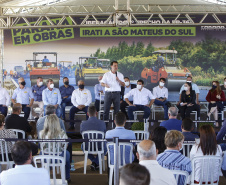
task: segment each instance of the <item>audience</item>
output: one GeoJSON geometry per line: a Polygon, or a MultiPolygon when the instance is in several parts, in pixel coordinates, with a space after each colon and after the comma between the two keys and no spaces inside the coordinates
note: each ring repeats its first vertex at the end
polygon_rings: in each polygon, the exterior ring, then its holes
{"type": "Polygon", "coordinates": [[[131,163],[133,164],[128,164],[124,166],[120,169],[120,180],[119,185],[133,185],[131,184],[138,185],[149,185],[151,181],[150,180],[151,175],[147,169],[143,166],[139,164],[135,163],[131,163]]]}
{"type": "MultiPolygon", "coordinates": [[[[124,113],[120,112],[119,112],[115,115],[115,119],[114,121],[116,125],[115,129],[109,130],[106,133],[105,139],[112,139],[114,137],[119,137],[119,139],[136,139],[135,133],[133,131],[125,129],[124,127],[126,122],[126,117],[124,113]]],[[[125,152],[126,158],[125,156],[125,161],[128,165],[129,161],[130,148],[128,146],[126,149],[126,154],[125,152]]],[[[110,160],[112,165],[114,162],[114,152],[113,148],[110,148],[111,156],[110,154],[111,158],[110,160]]],[[[132,160],[134,160],[134,154],[132,157],[132,160]]],[[[124,153],[121,153],[121,157],[123,154],[124,153]]],[[[121,158],[122,160],[122,157],[121,158]]]]}
{"type": "MultiPolygon", "coordinates": [[[[41,132],[40,130],[39,137],[41,139],[66,139],[68,138],[67,135],[63,129],[61,129],[58,117],[54,114],[50,115],[48,115],[45,120],[44,127],[44,128],[41,132]]],[[[66,178],[69,183],[71,181],[70,176],[70,154],[66,149],[66,178]]],[[[60,149],[62,152],[61,156],[65,155],[64,154],[63,151],[63,147],[62,145],[60,149]]],[[[45,150],[45,145],[44,148],[45,150]]]]}
{"type": "MultiPolygon", "coordinates": [[[[96,131],[101,131],[105,133],[106,131],[106,125],[104,121],[100,120],[97,119],[97,113],[96,109],[94,105],[90,105],[88,108],[88,115],[89,117],[87,121],[82,121],[81,125],[80,126],[80,132],[82,135],[82,132],[87,131],[95,130],[96,131]]],[[[94,156],[93,154],[88,154],[88,158],[92,161],[91,168],[91,170],[95,170],[99,168],[99,163],[98,156],[94,156]]],[[[82,145],[82,151],[83,149],[83,143],[82,145]]],[[[93,139],[97,139],[97,138],[93,138],[93,139]]],[[[86,135],[85,138],[87,138],[86,135]]],[[[101,138],[99,138],[99,139],[103,139],[101,138]]],[[[99,144],[101,144],[100,142],[99,144]]],[[[106,149],[105,150],[106,152],[106,149]]]]}
{"type": "MultiPolygon", "coordinates": [[[[190,159],[181,154],[180,151],[182,149],[183,145],[184,137],[182,133],[178,131],[174,130],[170,130],[172,131],[167,132],[165,138],[165,144],[167,148],[165,151],[157,156],[157,160],[160,165],[165,168],[172,170],[176,170],[187,171],[190,175],[192,170],[191,163],[190,159]]],[[[185,178],[184,176],[179,176],[178,184],[184,184],[185,178]]]]}
{"type": "Polygon", "coordinates": [[[175,185],[177,184],[174,176],[172,172],[171,171],[160,166],[156,160],[156,159],[158,152],[156,149],[155,144],[153,141],[147,140],[143,140],[138,144],[137,151],[137,158],[138,158],[140,162],[138,163],[146,167],[151,175],[151,185],[175,185]]]}
{"type": "Polygon", "coordinates": [[[4,171],[0,174],[0,184],[3,185],[31,185],[29,184],[36,185],[50,185],[50,177],[47,170],[43,168],[36,168],[31,165],[32,161],[32,153],[31,148],[29,143],[25,141],[18,141],[13,145],[12,150],[12,157],[16,165],[15,168],[12,168],[8,170],[4,171]]]}
{"type": "MultiPolygon", "coordinates": [[[[5,122],[5,116],[2,114],[0,114],[0,138],[17,138],[17,136],[15,135],[13,131],[9,130],[4,128],[5,122]]],[[[12,142],[8,141],[7,140],[7,145],[8,157],[10,161],[12,161],[11,154],[12,142]]],[[[5,145],[3,145],[3,152],[4,158],[6,158],[6,154],[5,145]]],[[[2,160],[2,155],[0,155],[0,160],[2,160]]],[[[0,154],[2,154],[1,151],[0,149],[0,154]]]]}
{"type": "Polygon", "coordinates": [[[28,138],[31,139],[37,139],[38,136],[37,135],[36,122],[34,121],[33,121],[29,122],[29,123],[32,128],[31,132],[26,133],[28,134],[28,138]]]}
{"type": "Polygon", "coordinates": [[[164,121],[160,123],[160,126],[162,126],[166,128],[168,130],[175,130],[182,131],[181,128],[182,121],[177,119],[178,111],[179,110],[175,107],[170,107],[168,110],[168,114],[169,120],[164,121]]]}
{"type": "MultiPolygon", "coordinates": [[[[221,85],[221,91],[222,89],[226,97],[226,78],[225,76],[223,85],[221,85]]],[[[223,103],[224,106],[226,106],[226,99],[223,103]]]]}
{"type": "Polygon", "coordinates": [[[195,134],[191,133],[194,128],[194,126],[192,125],[194,125],[193,121],[189,118],[184,118],[182,122],[182,133],[184,136],[184,140],[187,141],[195,141],[196,138],[199,138],[199,136],[195,134]]]}
{"type": "MultiPolygon", "coordinates": [[[[218,142],[222,140],[223,140],[224,136],[225,138],[226,132],[226,119],[225,119],[219,132],[218,133],[216,138],[218,142]]],[[[222,151],[225,151],[226,149],[226,143],[221,143],[220,145],[222,149],[222,151]]]]}
{"type": "Polygon", "coordinates": [[[159,154],[165,151],[166,147],[164,142],[165,136],[166,132],[167,134],[167,129],[165,127],[159,126],[155,128],[151,134],[149,139],[152,140],[155,144],[156,148],[158,152],[158,154],[159,154]]]}
{"type": "MultiPolygon", "coordinates": [[[[191,160],[195,157],[209,155],[218,156],[222,156],[222,151],[220,146],[218,145],[217,145],[215,132],[212,126],[210,125],[202,125],[200,129],[200,143],[193,146],[190,152],[190,156],[191,160]]],[[[195,183],[198,183],[200,180],[200,175],[201,177],[200,170],[202,168],[208,168],[208,166],[209,164],[197,161],[196,165],[195,163],[196,168],[195,175],[195,183]]],[[[209,174],[204,173],[204,175],[211,176],[210,173],[214,173],[214,181],[217,181],[218,179],[219,174],[218,173],[218,169],[219,165],[221,165],[219,161],[216,161],[212,167],[211,166],[212,170],[209,171],[209,174]]],[[[209,178],[208,180],[210,181],[211,179],[209,178]]]]}

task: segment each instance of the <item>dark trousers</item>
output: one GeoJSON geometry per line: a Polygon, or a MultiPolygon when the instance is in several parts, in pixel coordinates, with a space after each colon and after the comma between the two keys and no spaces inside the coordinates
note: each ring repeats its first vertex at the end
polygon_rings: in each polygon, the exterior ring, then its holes
{"type": "Polygon", "coordinates": [[[190,115],[192,111],[197,111],[197,117],[200,117],[200,106],[196,104],[192,105],[194,106],[188,106],[184,105],[186,106],[181,106],[179,105],[178,107],[180,111],[181,118],[184,119],[185,117],[189,117],[190,119],[190,115]]]}
{"type": "Polygon", "coordinates": [[[1,105],[0,106],[0,110],[1,114],[2,114],[6,117],[7,116],[8,108],[1,105]]]}
{"type": "Polygon", "coordinates": [[[129,120],[134,120],[134,116],[133,113],[135,111],[144,111],[144,113],[143,118],[145,119],[149,118],[151,112],[150,107],[149,107],[142,105],[138,105],[134,106],[129,106],[128,109],[128,114],[129,120]]]}
{"type": "Polygon", "coordinates": [[[24,118],[27,119],[29,118],[30,112],[30,107],[27,107],[27,104],[22,104],[22,110],[24,113],[24,118]]]}
{"type": "Polygon", "coordinates": [[[62,119],[65,119],[65,107],[68,106],[72,106],[73,104],[71,102],[71,97],[69,97],[64,99],[63,99],[61,103],[61,109],[62,115],[62,119]]]}
{"type": "Polygon", "coordinates": [[[164,102],[155,99],[154,104],[159,106],[163,106],[164,110],[164,119],[168,119],[168,106],[167,105],[168,101],[164,100],[166,101],[162,101],[164,102]]]}
{"type": "MultiPolygon", "coordinates": [[[[88,119],[87,110],[88,112],[88,106],[85,107],[81,110],[74,106],[70,109],[70,120],[74,120],[74,117],[75,113],[80,112],[78,111],[82,111],[86,113],[86,119],[88,119]]],[[[75,123],[74,122],[70,122],[70,125],[73,126],[74,126],[75,123]]]]}
{"type": "MultiPolygon", "coordinates": [[[[99,112],[100,108],[100,100],[95,99],[95,107],[97,112],[99,112]]],[[[105,101],[102,101],[102,105],[104,102],[105,101]]]]}
{"type": "Polygon", "coordinates": [[[110,92],[106,91],[105,93],[104,102],[104,120],[109,120],[109,113],[112,102],[114,106],[114,114],[118,113],[120,108],[120,92],[110,92]]]}
{"type": "MultiPolygon", "coordinates": [[[[126,116],[128,120],[128,116],[126,111],[126,107],[129,106],[126,101],[122,101],[120,104],[120,108],[121,112],[123,112],[126,116]]],[[[133,101],[130,101],[131,104],[133,104],[133,101]]]]}

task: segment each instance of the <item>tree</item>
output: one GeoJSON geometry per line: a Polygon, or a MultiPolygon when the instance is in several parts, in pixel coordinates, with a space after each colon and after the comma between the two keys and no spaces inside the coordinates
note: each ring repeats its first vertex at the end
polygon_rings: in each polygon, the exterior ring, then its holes
{"type": "Polygon", "coordinates": [[[144,44],[142,42],[138,42],[136,46],[135,52],[135,56],[139,55],[143,55],[144,51],[144,44]]]}
{"type": "Polygon", "coordinates": [[[146,57],[151,56],[155,49],[151,42],[150,42],[144,52],[143,56],[146,57]]]}

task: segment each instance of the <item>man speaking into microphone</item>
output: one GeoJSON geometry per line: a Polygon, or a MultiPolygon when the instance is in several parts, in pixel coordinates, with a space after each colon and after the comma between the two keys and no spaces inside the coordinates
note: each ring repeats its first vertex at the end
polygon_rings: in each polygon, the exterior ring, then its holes
{"type": "Polygon", "coordinates": [[[118,72],[117,73],[118,67],[118,62],[116,61],[112,61],[111,64],[111,71],[105,73],[102,79],[101,84],[104,88],[105,86],[104,108],[104,120],[109,120],[109,113],[112,102],[114,106],[114,114],[118,113],[120,108],[120,96],[121,86],[123,86],[125,85],[124,81],[124,77],[122,73],[118,72]]]}

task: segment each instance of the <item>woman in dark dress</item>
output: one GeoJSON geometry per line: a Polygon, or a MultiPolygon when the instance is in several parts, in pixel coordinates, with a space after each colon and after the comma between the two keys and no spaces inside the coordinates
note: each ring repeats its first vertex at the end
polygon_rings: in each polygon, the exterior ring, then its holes
{"type": "Polygon", "coordinates": [[[200,108],[196,103],[196,95],[194,90],[192,90],[192,86],[191,83],[187,82],[184,85],[184,89],[181,94],[181,102],[178,107],[180,111],[180,114],[183,120],[185,117],[189,117],[190,119],[190,113],[193,111],[197,111],[197,116],[200,117],[200,108]]]}

